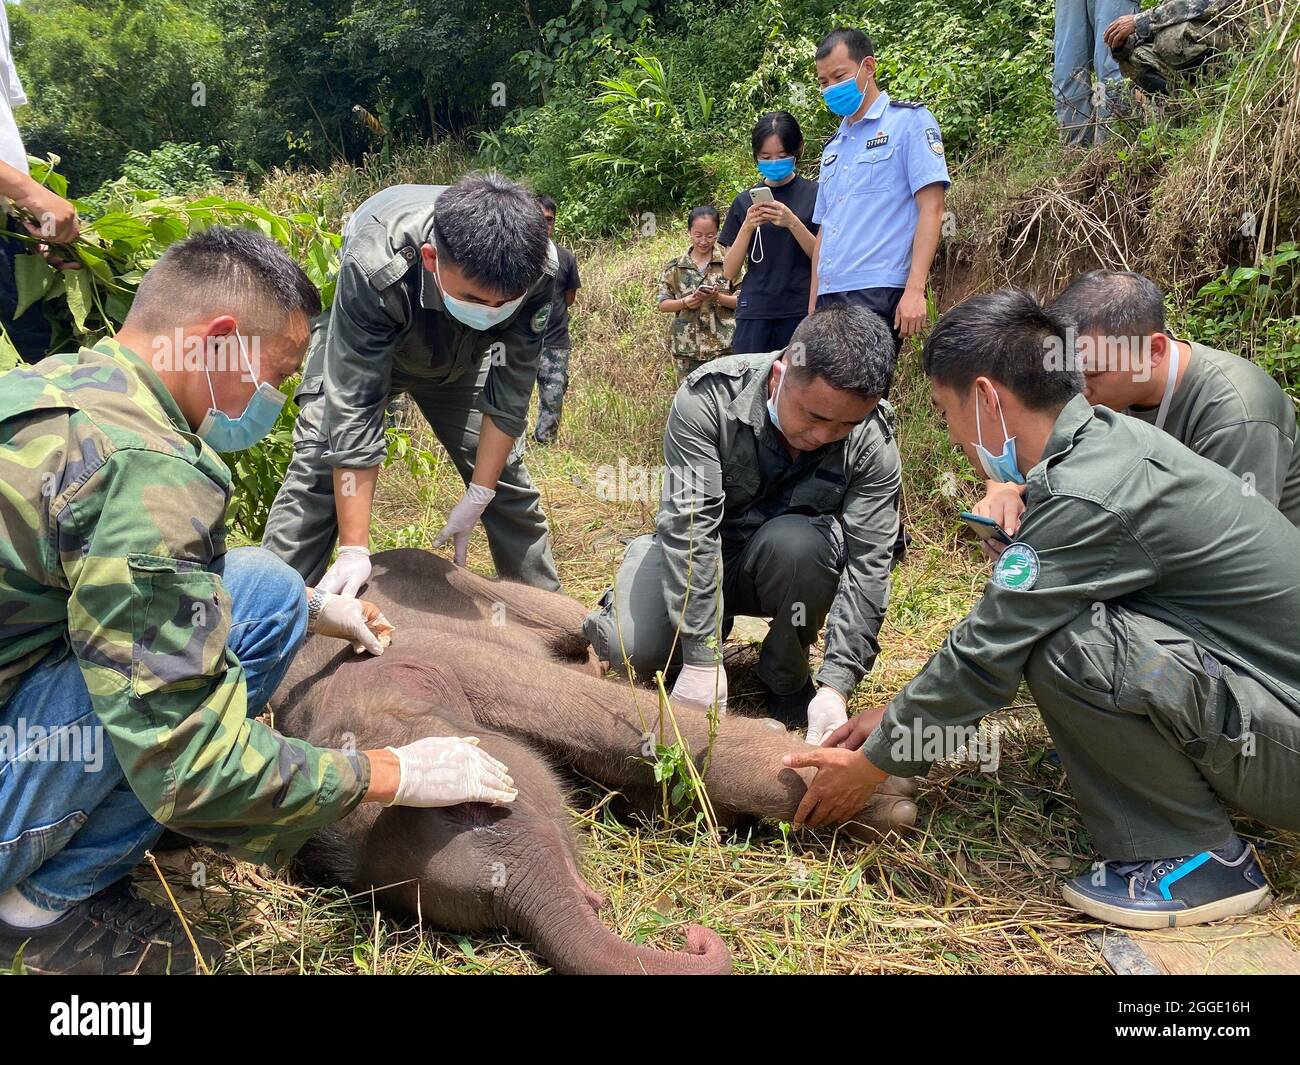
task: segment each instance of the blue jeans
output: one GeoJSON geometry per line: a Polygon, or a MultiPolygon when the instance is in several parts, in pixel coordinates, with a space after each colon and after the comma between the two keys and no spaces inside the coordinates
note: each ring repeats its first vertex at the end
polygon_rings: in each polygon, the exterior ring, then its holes
{"type": "MultiPolygon", "coordinates": [[[[15,886],[29,901],[53,911],[66,909],[126,876],[164,831],[133,794],[94,710],[76,657],[66,652],[55,661],[44,660],[25,676],[7,704],[0,708],[0,774],[0,894],[15,886]]],[[[307,617],[303,579],[292,569],[264,548],[246,547],[230,551],[210,567],[221,578],[232,600],[232,623],[228,644],[245,670],[249,716],[258,715],[282,679],[305,636],[307,617]]]]}
{"type": "Polygon", "coordinates": [[[1106,139],[1105,122],[1117,100],[1123,81],[1118,65],[1103,39],[1103,34],[1112,21],[1124,15],[1137,13],[1139,6],[1135,0],[1056,0],[1053,88],[1058,126],[1065,144],[1082,146],[1106,139]],[[1091,83],[1094,69],[1098,86],[1091,83]]]}

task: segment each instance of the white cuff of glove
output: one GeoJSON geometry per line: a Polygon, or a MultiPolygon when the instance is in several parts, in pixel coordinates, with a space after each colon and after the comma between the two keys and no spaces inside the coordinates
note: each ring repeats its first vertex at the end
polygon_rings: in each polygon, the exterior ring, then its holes
{"type": "Polygon", "coordinates": [[[805,739],[808,744],[818,746],[832,733],[848,720],[846,699],[837,691],[823,684],[809,703],[807,713],[808,724],[805,739]]]}

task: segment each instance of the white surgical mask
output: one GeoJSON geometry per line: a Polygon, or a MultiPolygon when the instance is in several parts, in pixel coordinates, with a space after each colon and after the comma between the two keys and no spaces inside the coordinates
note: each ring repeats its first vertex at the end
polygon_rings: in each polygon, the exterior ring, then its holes
{"type": "Polygon", "coordinates": [[[442,284],[439,269],[435,265],[435,275],[448,314],[475,331],[485,331],[503,323],[520,307],[527,293],[496,308],[462,300],[450,295],[442,284]]]}

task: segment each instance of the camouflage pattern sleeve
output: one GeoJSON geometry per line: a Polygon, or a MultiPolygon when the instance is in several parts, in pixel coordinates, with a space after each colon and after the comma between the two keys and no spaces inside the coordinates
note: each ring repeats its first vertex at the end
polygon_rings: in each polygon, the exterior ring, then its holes
{"type": "Polygon", "coordinates": [[[317,749],[248,718],[243,668],[227,646],[232,605],[220,579],[208,569],[216,551],[212,530],[220,526],[226,491],[181,457],[129,447],[115,451],[89,479],[66,498],[54,501],[60,567],[68,584],[68,640],[79,661],[95,708],[133,791],[154,819],[255,861],[281,865],[317,829],[340,818],[360,801],[369,785],[369,764],[359,753],[317,749]]]}
{"type": "Polygon", "coordinates": [[[680,294],[677,283],[676,274],[677,261],[673,260],[668,263],[661,273],[656,303],[661,303],[666,300],[678,298],[680,294]]]}
{"type": "Polygon", "coordinates": [[[1205,17],[1211,10],[1224,6],[1221,0],[1168,0],[1151,9],[1137,14],[1135,18],[1135,34],[1139,40],[1147,41],[1151,39],[1155,32],[1175,24],[1205,17]]]}

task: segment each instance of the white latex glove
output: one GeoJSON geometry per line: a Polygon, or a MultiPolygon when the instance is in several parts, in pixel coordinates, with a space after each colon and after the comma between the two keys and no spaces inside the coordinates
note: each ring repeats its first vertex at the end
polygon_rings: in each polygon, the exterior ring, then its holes
{"type": "Polygon", "coordinates": [[[496,491],[471,482],[462,498],[452,510],[444,527],[434,542],[434,548],[441,547],[450,540],[454,540],[454,563],[459,566],[464,566],[466,562],[470,533],[480,520],[482,514],[495,495],[496,491]]]}
{"type": "Polygon", "coordinates": [[[848,720],[846,702],[843,696],[833,688],[823,685],[818,690],[808,705],[807,715],[808,723],[806,734],[806,742],[811,745],[820,746],[824,739],[848,720]]]}
{"type": "Polygon", "coordinates": [[[671,693],[672,702],[706,711],[716,698],[719,716],[726,713],[728,688],[726,669],[719,663],[715,666],[701,667],[683,664],[671,693]]]}
{"type": "Polygon", "coordinates": [[[318,590],[354,598],[371,575],[370,550],[363,546],[339,546],[335,561],[316,585],[318,590]]]}
{"type": "Polygon", "coordinates": [[[518,794],[505,765],[480,749],[478,737],[426,737],[399,748],[386,748],[398,758],[400,774],[396,795],[390,805],[427,808],[449,806],[467,802],[484,802],[497,805],[512,803],[518,794]]]}
{"type": "Polygon", "coordinates": [[[391,639],[394,628],[374,604],[358,599],[326,592],[324,602],[318,615],[313,631],[318,634],[348,640],[357,653],[364,651],[374,655],[381,655],[391,639]]]}

